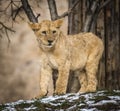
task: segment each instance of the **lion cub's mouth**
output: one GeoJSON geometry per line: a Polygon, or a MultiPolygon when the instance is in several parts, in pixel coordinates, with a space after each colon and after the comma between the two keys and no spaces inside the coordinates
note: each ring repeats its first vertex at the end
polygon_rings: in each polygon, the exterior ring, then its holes
{"type": "Polygon", "coordinates": [[[48,44],[41,43],[41,45],[43,45],[45,47],[51,47],[49,48],[53,47],[54,44],[52,43],[53,44],[48,43],[48,44]]]}
{"type": "Polygon", "coordinates": [[[55,47],[54,46],[56,43],[57,39],[53,40],[47,40],[45,44],[41,39],[37,38],[37,39],[39,46],[43,48],[43,47],[46,48],[44,47],[49,48],[55,47]]]}
{"type": "Polygon", "coordinates": [[[49,48],[53,47],[56,41],[48,41],[48,43],[47,44],[42,42],[40,39],[37,39],[38,42],[40,46],[44,47],[48,47],[49,48]]]}

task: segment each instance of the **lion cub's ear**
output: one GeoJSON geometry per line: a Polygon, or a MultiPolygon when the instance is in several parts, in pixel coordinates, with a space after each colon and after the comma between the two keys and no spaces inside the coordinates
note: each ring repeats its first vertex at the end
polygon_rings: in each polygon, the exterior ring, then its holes
{"type": "Polygon", "coordinates": [[[59,19],[52,22],[54,23],[56,28],[60,28],[62,26],[63,20],[64,19],[59,19]]]}
{"type": "Polygon", "coordinates": [[[40,23],[36,23],[28,22],[28,24],[33,31],[38,31],[39,30],[41,26],[40,23]]]}

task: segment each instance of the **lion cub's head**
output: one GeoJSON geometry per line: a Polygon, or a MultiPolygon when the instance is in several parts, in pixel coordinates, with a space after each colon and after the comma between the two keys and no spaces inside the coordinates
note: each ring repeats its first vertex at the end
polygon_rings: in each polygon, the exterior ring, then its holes
{"type": "Polygon", "coordinates": [[[60,32],[59,28],[61,27],[63,20],[61,19],[54,21],[45,20],[40,23],[29,23],[29,25],[32,29],[37,37],[37,39],[39,43],[40,46],[50,48],[54,46],[59,36],[60,32]]]}

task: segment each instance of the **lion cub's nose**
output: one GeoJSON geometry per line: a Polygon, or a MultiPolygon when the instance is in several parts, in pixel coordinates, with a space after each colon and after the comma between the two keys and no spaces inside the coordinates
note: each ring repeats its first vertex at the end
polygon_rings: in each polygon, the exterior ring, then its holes
{"type": "Polygon", "coordinates": [[[53,41],[52,40],[48,40],[49,45],[51,45],[53,41]]]}

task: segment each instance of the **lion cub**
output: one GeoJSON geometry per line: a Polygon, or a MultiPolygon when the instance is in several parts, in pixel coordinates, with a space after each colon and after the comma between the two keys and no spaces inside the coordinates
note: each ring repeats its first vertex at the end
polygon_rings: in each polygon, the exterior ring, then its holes
{"type": "Polygon", "coordinates": [[[66,89],[67,87],[69,74],[70,70],[74,71],[79,72],[79,80],[81,87],[79,91],[80,92],[91,92],[96,91],[97,83],[96,73],[98,69],[98,65],[103,52],[104,47],[103,44],[102,40],[100,39],[95,35],[91,33],[80,33],[75,35],[71,35],[65,36],[60,29],[61,26],[63,22],[62,18],[58,20],[54,21],[45,20],[40,23],[31,23],[29,24],[36,36],[39,44],[40,49],[41,63],[40,85],[41,90],[40,92],[40,96],[43,96],[47,94],[48,87],[50,78],[52,77],[52,69],[57,69],[59,74],[58,73],[58,78],[56,82],[56,86],[55,91],[56,94],[62,94],[66,93],[66,89]]]}

